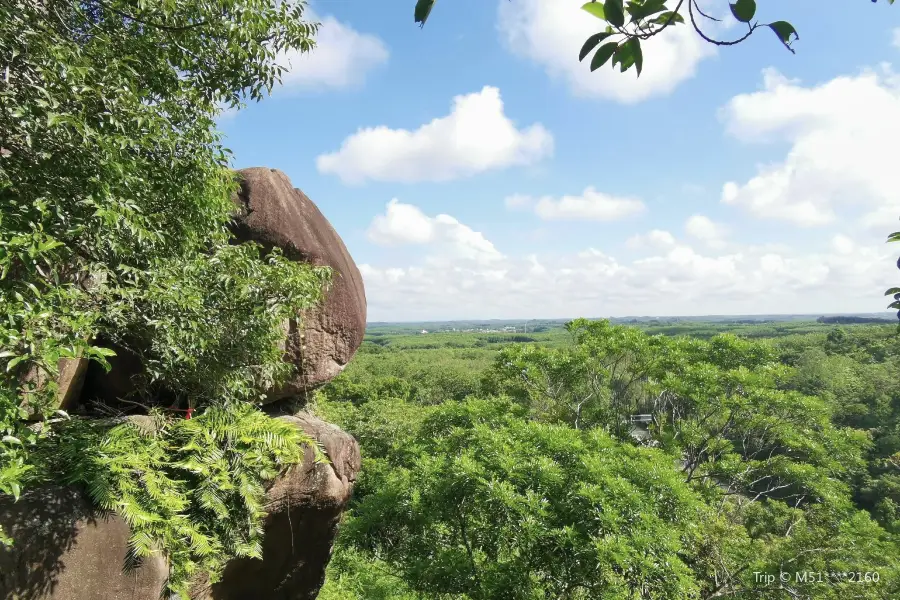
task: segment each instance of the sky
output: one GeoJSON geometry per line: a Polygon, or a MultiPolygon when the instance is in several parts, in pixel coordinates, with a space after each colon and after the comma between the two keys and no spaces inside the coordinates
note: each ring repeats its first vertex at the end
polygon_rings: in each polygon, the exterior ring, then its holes
{"type": "MultiPolygon", "coordinates": [[[[281,84],[263,101],[219,117],[235,168],[263,166],[281,170],[315,202],[345,242],[365,281],[369,321],[875,312],[885,309],[884,289],[900,284],[896,263],[899,246],[884,243],[900,213],[900,57],[900,8],[886,3],[758,0],[761,21],[789,20],[799,30],[795,55],[786,50],[771,31],[762,28],[738,47],[715,47],[702,41],[688,25],[673,28],[645,43],[643,75],[604,68],[594,72],[576,59],[583,41],[602,24],[579,8],[584,0],[439,0],[423,30],[413,23],[414,0],[315,0],[305,14],[321,24],[315,51],[279,57],[287,70],[281,84]]],[[[714,31],[725,39],[741,34],[724,0],[703,0],[707,12],[724,18],[714,31]]]]}

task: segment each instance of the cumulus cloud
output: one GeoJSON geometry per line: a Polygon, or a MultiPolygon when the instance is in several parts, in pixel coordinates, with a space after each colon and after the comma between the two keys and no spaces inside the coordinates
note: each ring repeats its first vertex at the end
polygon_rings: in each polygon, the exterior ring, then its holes
{"type": "Polygon", "coordinates": [[[715,222],[703,215],[693,215],[686,220],[685,225],[685,230],[688,235],[707,244],[712,247],[717,248],[725,246],[725,237],[728,230],[724,225],[715,222]]]}
{"type": "Polygon", "coordinates": [[[455,218],[446,214],[439,214],[434,217],[426,216],[417,206],[402,203],[397,199],[392,199],[387,205],[385,213],[374,218],[367,232],[367,237],[374,243],[388,246],[433,244],[446,256],[471,261],[477,264],[486,264],[502,259],[503,255],[482,234],[461,223],[455,218]]]}
{"type": "Polygon", "coordinates": [[[282,52],[277,58],[278,64],[285,67],[286,71],[282,76],[282,87],[289,89],[310,89],[315,90],[359,87],[371,71],[387,63],[389,56],[389,52],[384,42],[376,36],[359,32],[331,16],[319,17],[307,8],[304,15],[307,20],[320,22],[320,27],[315,37],[316,45],[310,53],[300,53],[296,51],[282,52]]]}
{"type": "MultiPolygon", "coordinates": [[[[829,247],[816,251],[748,246],[728,252],[704,252],[678,241],[652,248],[652,254],[628,261],[595,247],[571,254],[508,256],[483,264],[459,259],[453,251],[430,254],[427,259],[400,266],[364,264],[360,267],[366,286],[370,315],[373,320],[398,320],[476,318],[560,318],[609,316],[850,312],[882,310],[881,292],[895,272],[890,249],[882,245],[866,245],[845,236],[836,236],[829,247]]],[[[654,236],[659,242],[667,239],[659,233],[654,236]]]]}
{"type": "Polygon", "coordinates": [[[553,153],[553,137],[541,124],[535,124],[519,129],[505,113],[499,89],[486,85],[481,91],[455,97],[450,114],[433,120],[413,131],[382,126],[361,129],[344,140],[338,151],[318,156],[316,161],[319,172],[337,175],[346,183],[357,184],[369,180],[400,182],[446,181],[473,175],[485,171],[535,163],[553,153]]]}
{"type": "Polygon", "coordinates": [[[760,218],[781,220],[803,227],[819,227],[852,218],[858,227],[871,227],[889,215],[892,222],[900,212],[896,190],[900,188],[900,171],[892,164],[900,146],[900,81],[887,67],[878,72],[869,69],[855,76],[841,76],[821,84],[804,86],[800,81],[788,79],[773,69],[765,69],[761,91],[735,96],[721,111],[728,133],[746,143],[788,143],[790,148],[783,160],[759,166],[756,175],[743,183],[731,181],[723,186],[721,200],[760,218]]]}
{"type": "Polygon", "coordinates": [[[579,63],[577,57],[585,39],[600,30],[601,22],[579,9],[584,0],[500,0],[498,26],[502,40],[513,53],[528,59],[542,66],[550,76],[564,80],[575,95],[608,99],[626,103],[633,103],[672,92],[679,84],[693,77],[700,62],[715,53],[714,46],[703,41],[689,26],[672,27],[643,43],[644,68],[639,78],[632,72],[624,74],[607,67],[591,73],[588,62],[579,63]]]}
{"type": "Polygon", "coordinates": [[[558,198],[549,196],[535,197],[517,194],[506,198],[505,203],[508,209],[531,208],[542,220],[576,220],[613,221],[636,215],[645,211],[645,206],[639,199],[613,196],[598,191],[590,185],[579,195],[565,195],[558,198]]]}

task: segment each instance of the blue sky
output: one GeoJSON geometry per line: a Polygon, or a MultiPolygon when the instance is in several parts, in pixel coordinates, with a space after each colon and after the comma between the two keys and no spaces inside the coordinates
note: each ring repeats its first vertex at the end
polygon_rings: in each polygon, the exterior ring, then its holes
{"type": "MultiPolygon", "coordinates": [[[[365,278],[370,320],[841,312],[880,311],[883,288],[897,283],[892,248],[882,242],[900,217],[900,170],[892,164],[900,145],[900,79],[890,66],[900,52],[900,10],[888,4],[759,0],[759,19],[791,21],[800,32],[796,56],[784,49],[769,30],[761,30],[739,47],[717,49],[703,42],[686,26],[667,32],[646,45],[643,76],[603,69],[592,74],[577,58],[578,49],[600,22],[578,9],[583,0],[458,0],[438,2],[423,31],[412,23],[413,2],[312,1],[308,15],[322,23],[318,46],[310,55],[282,57],[290,72],[270,98],[220,120],[236,167],[263,166],[280,169],[319,206],[343,239],[365,278]]],[[[712,14],[725,15],[725,0],[703,1],[712,14]]],[[[722,38],[735,36],[736,24],[724,20],[722,38]]]]}

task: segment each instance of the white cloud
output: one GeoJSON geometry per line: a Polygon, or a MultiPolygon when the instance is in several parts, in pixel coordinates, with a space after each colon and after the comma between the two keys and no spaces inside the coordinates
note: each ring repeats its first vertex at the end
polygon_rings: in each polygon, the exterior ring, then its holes
{"type": "Polygon", "coordinates": [[[319,172],[338,175],[345,183],[357,184],[369,180],[402,182],[445,181],[473,175],[485,171],[535,163],[553,153],[553,137],[542,125],[536,123],[520,130],[506,115],[499,89],[486,85],[480,92],[455,97],[450,115],[433,120],[413,131],[382,126],[362,129],[345,139],[339,151],[319,156],[316,161],[319,172]]]}
{"type": "Polygon", "coordinates": [[[388,203],[385,214],[376,216],[370,226],[367,233],[368,237],[372,242],[383,245],[422,244],[433,241],[435,234],[435,228],[433,220],[425,215],[419,208],[413,205],[401,203],[395,198],[388,203]]]}
{"type": "Polygon", "coordinates": [[[512,52],[529,59],[544,67],[550,76],[565,80],[573,93],[579,96],[610,99],[625,103],[639,102],[648,98],[668,94],[684,81],[693,77],[699,62],[715,53],[714,46],[703,41],[690,26],[671,27],[642,44],[645,59],[643,71],[639,79],[632,70],[623,74],[607,65],[592,73],[589,68],[590,56],[580,63],[577,59],[584,41],[591,35],[601,30],[602,22],[580,9],[585,0],[499,0],[499,29],[502,38],[512,52]]]}
{"type": "Polygon", "coordinates": [[[315,90],[359,87],[371,71],[387,63],[390,54],[383,41],[376,36],[359,32],[331,16],[319,17],[307,8],[303,17],[310,21],[318,21],[321,25],[315,37],[316,45],[311,52],[302,54],[296,51],[284,52],[278,56],[278,64],[288,69],[282,76],[282,86],[289,89],[310,89],[315,90]]]}
{"type": "MultiPolygon", "coordinates": [[[[900,150],[900,80],[885,66],[879,73],[869,70],[855,76],[841,76],[819,85],[805,86],[771,69],[764,71],[763,90],[735,97],[721,110],[728,132],[741,141],[762,143],[787,142],[791,147],[783,160],[759,166],[756,175],[743,184],[728,182],[722,188],[722,202],[739,207],[758,217],[785,221],[804,227],[818,227],[852,218],[857,227],[871,227],[889,215],[892,222],[900,212],[900,203],[896,192],[900,187],[900,171],[893,163],[900,150]]],[[[883,229],[889,226],[888,221],[881,221],[883,229]]]]}
{"type": "Polygon", "coordinates": [[[577,220],[610,221],[617,220],[636,215],[645,211],[645,206],[639,199],[612,196],[598,191],[590,185],[579,196],[567,195],[557,198],[546,196],[536,198],[523,195],[516,195],[506,198],[506,207],[513,208],[533,207],[534,212],[543,220],[577,220]]]}
{"type": "Polygon", "coordinates": [[[686,220],[685,225],[685,230],[687,234],[694,238],[704,242],[711,247],[718,248],[725,246],[725,239],[728,229],[723,225],[715,222],[703,215],[693,215],[686,220]]]}
{"type": "Polygon", "coordinates": [[[894,28],[892,31],[892,45],[895,47],[900,48],[900,28],[894,28]]]}
{"type": "Polygon", "coordinates": [[[816,314],[883,310],[882,291],[896,273],[892,249],[882,244],[867,245],[839,233],[830,245],[818,250],[748,246],[723,252],[700,251],[659,231],[649,236],[661,244],[651,248],[652,254],[628,261],[595,247],[577,253],[544,255],[532,252],[522,256],[502,257],[485,264],[460,258],[454,247],[429,254],[426,259],[402,266],[362,264],[371,320],[402,320],[472,318],[558,318],[611,316],[794,313],[816,314]]]}
{"type": "Polygon", "coordinates": [[[667,249],[676,245],[676,240],[674,236],[667,231],[654,229],[645,234],[637,234],[631,237],[626,240],[626,246],[632,249],[667,249]]]}
{"type": "Polygon", "coordinates": [[[367,232],[368,239],[376,244],[389,246],[404,245],[432,245],[444,255],[480,264],[488,264],[504,257],[482,234],[461,223],[451,215],[439,214],[434,217],[427,216],[418,207],[392,199],[387,205],[385,214],[376,216],[373,220],[367,232]]]}

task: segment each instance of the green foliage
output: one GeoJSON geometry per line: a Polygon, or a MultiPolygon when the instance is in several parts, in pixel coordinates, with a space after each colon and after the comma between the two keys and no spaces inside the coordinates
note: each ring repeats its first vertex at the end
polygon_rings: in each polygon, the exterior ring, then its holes
{"type": "MultiPolygon", "coordinates": [[[[235,401],[256,399],[285,373],[276,341],[282,318],[316,302],[328,273],[287,261],[276,252],[262,258],[255,245],[230,246],[228,226],[235,208],[230,196],[237,186],[213,119],[226,107],[238,107],[245,99],[258,100],[278,82],[283,70],[275,55],[284,50],[309,51],[316,26],[303,20],[304,3],[269,0],[152,0],[14,1],[0,4],[0,460],[0,493],[17,497],[36,464],[29,452],[51,428],[28,427],[25,419],[45,419],[58,409],[56,378],[61,360],[80,357],[107,365],[109,341],[134,350],[149,368],[139,392],[146,397],[163,388],[183,404],[199,407],[213,402],[237,411],[235,401]]],[[[124,453],[127,445],[112,444],[124,453]]]]}
{"type": "Polygon", "coordinates": [[[900,343],[892,328],[878,325],[658,323],[626,328],[603,321],[577,320],[561,331],[538,335],[539,343],[480,348],[478,335],[446,333],[412,337],[378,333],[378,353],[365,353],[317,397],[316,409],[359,439],[365,463],[346,526],[340,535],[324,595],[345,600],[376,598],[415,600],[454,598],[738,598],[744,600],[798,598],[889,600],[900,594],[900,495],[900,415],[896,414],[900,343]],[[439,402],[443,381],[431,379],[427,404],[413,389],[442,365],[453,371],[461,362],[479,381],[478,389],[460,403],[449,381],[443,404],[439,402]],[[880,582],[858,583],[837,579],[794,581],[797,573],[879,572],[880,582]],[[790,573],[791,586],[766,585],[758,574],[778,575],[790,573]],[[653,415],[642,436],[629,419],[635,412],[653,415]],[[649,335],[659,329],[694,332],[706,339],[649,335]],[[693,508],[680,520],[666,520],[676,506],[693,508]],[[628,580],[645,584],[628,589],[628,580]]]}
{"type": "MultiPolygon", "coordinates": [[[[661,33],[668,28],[686,23],[685,16],[697,34],[708,43],[720,46],[736,45],[746,40],[761,26],[770,29],[787,49],[794,54],[792,44],[800,38],[793,25],[787,21],[761,22],[755,20],[757,13],[757,0],[737,0],[729,5],[732,17],[747,28],[745,32],[730,40],[716,39],[704,30],[703,24],[721,20],[703,12],[696,0],[590,0],[581,7],[584,11],[607,24],[605,30],[589,37],[585,42],[577,60],[582,61],[603,41],[611,37],[617,38],[599,46],[590,62],[590,70],[594,71],[611,61],[613,69],[618,65],[622,73],[633,67],[639,77],[643,66],[643,55],[641,43],[661,33]]],[[[414,19],[423,28],[431,12],[436,0],[416,0],[414,19]]],[[[889,5],[895,0],[888,0],[889,5]]]]}
{"type": "Polygon", "coordinates": [[[386,463],[367,462],[361,500],[342,533],[382,559],[413,589],[429,597],[490,598],[600,597],[601,591],[609,598],[687,598],[697,587],[684,558],[691,555],[691,523],[702,521],[703,505],[681,480],[668,457],[656,451],[622,446],[601,431],[580,432],[564,427],[524,421],[507,401],[473,400],[443,405],[423,421],[415,441],[420,452],[407,462],[394,453],[386,463]]]}
{"type": "Polygon", "coordinates": [[[193,419],[170,419],[160,413],[108,428],[91,421],[73,420],[36,451],[45,454],[50,468],[63,475],[65,483],[83,485],[98,508],[120,514],[131,528],[128,563],[132,566],[144,558],[164,552],[172,565],[166,589],[187,599],[192,576],[207,572],[214,583],[228,560],[235,557],[261,558],[262,522],[264,515],[264,485],[286,468],[302,461],[307,445],[317,453],[317,460],[325,460],[312,440],[293,425],[270,417],[245,402],[229,406],[211,407],[193,419]]]}

